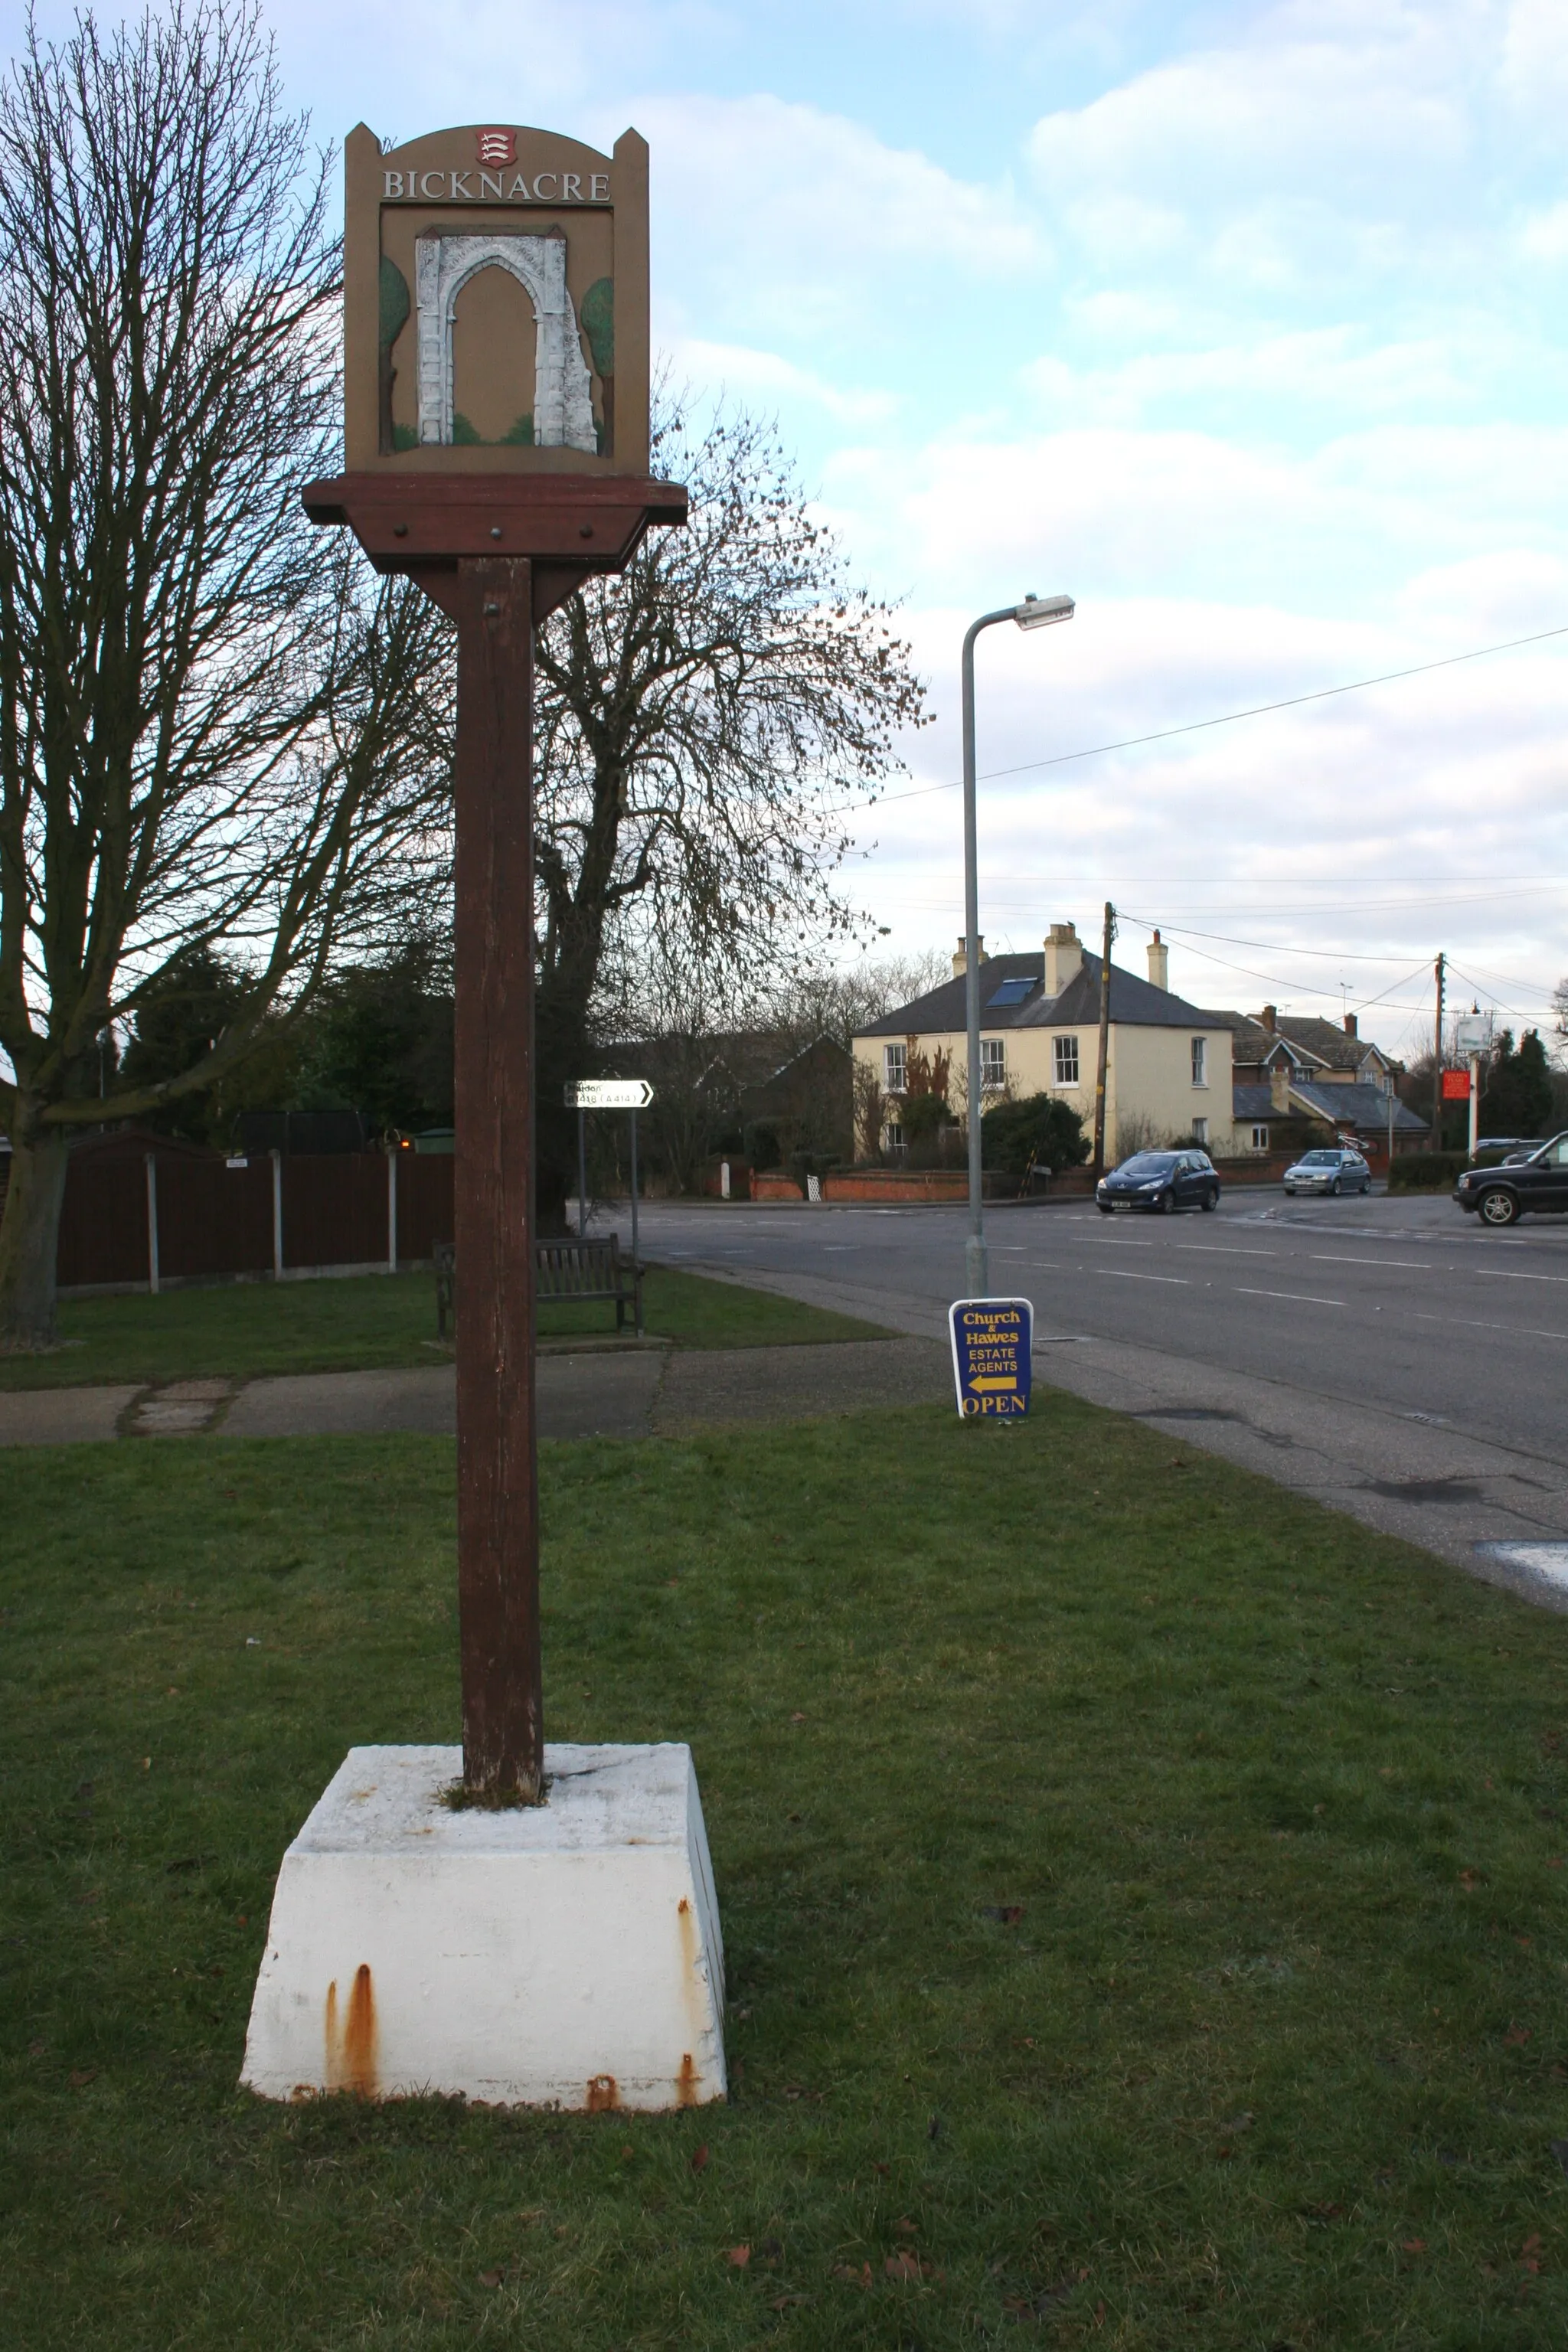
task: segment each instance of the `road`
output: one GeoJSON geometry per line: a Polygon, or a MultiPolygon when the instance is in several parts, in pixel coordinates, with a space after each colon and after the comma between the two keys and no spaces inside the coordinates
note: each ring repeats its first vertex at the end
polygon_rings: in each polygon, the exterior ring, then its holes
{"type": "MultiPolygon", "coordinates": [[[[1230,1192],[1215,1213],[1101,1218],[1090,1202],[1008,1205],[988,1211],[993,1291],[1031,1297],[1037,1313],[1037,1378],[1140,1415],[1551,1604],[1568,1608],[1568,1218],[1526,1221],[1504,1235],[1480,1230],[1445,1196],[1300,1200],[1250,1188],[1230,1192]]],[[[916,1333],[942,1333],[948,1302],[962,1292],[965,1216],[952,1209],[647,1203],[641,1213],[646,1255],[750,1281],[916,1333]]],[[[625,1209],[602,1220],[625,1230],[625,1209]]]]}

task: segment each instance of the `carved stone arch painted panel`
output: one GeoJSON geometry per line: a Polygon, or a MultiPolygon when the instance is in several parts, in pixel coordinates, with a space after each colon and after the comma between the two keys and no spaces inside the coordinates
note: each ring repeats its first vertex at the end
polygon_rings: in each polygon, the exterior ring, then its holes
{"type": "Polygon", "coordinates": [[[566,247],[563,237],[503,234],[422,235],[416,246],[418,434],[421,445],[450,445],[454,437],[453,335],[457,299],[464,285],[483,268],[497,266],[508,271],[522,285],[533,306],[536,327],[533,440],[535,446],[568,446],[592,455],[598,449],[589,370],[583,356],[578,324],[565,274],[566,247]]]}

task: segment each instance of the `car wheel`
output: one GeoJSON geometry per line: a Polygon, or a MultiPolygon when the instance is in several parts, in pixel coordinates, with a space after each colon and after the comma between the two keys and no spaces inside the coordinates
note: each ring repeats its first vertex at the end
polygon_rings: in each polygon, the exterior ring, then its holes
{"type": "Polygon", "coordinates": [[[1157,1213],[1163,1215],[1167,1215],[1173,1213],[1174,1205],[1173,1192],[1167,1191],[1157,1197],[1152,1205],[1157,1213]]]}
{"type": "Polygon", "coordinates": [[[1361,1192],[1363,1197],[1369,1195],[1371,1187],[1371,1180],[1369,1175],[1363,1181],[1361,1187],[1361,1192]]]}
{"type": "Polygon", "coordinates": [[[1218,1187],[1210,1187],[1204,1195],[1201,1205],[1205,1213],[1211,1213],[1216,1209],[1220,1196],[1218,1187]]]}
{"type": "Polygon", "coordinates": [[[1503,1229],[1516,1222],[1521,1211],[1515,1195],[1500,1188],[1483,1192],[1479,1203],[1479,1213],[1484,1223],[1494,1229],[1503,1229]]]}
{"type": "Polygon", "coordinates": [[[1342,1191],[1342,1183],[1340,1179],[1336,1176],[1332,1181],[1329,1188],[1331,1195],[1334,1197],[1340,1197],[1342,1191]]]}

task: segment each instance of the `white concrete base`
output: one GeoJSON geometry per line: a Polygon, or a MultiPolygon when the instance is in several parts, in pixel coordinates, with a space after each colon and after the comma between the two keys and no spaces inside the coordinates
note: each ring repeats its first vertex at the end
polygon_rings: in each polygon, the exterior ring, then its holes
{"type": "Polygon", "coordinates": [[[262,2095],[283,2100],[341,2089],[381,2098],[436,2092],[494,2104],[662,2109],[722,2099],[727,2090],[722,2033],[723,1959],[711,1869],[691,1757],[685,1745],[545,1747],[548,1803],[533,1809],[452,1811],[442,1800],[462,1773],[457,1747],[372,1747],[352,1749],[283,1859],[248,2029],[242,2083],[262,2095]]]}

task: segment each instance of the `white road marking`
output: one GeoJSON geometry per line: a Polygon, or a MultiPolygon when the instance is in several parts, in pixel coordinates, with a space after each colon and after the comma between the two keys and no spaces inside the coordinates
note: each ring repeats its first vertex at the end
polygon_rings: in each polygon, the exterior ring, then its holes
{"type": "Polygon", "coordinates": [[[1345,1306],[1346,1302],[1310,1295],[1282,1293],[1277,1291],[1237,1286],[1237,1295],[1257,1296],[1297,1302],[1326,1305],[1338,1307],[1345,1306]]]}
{"type": "Polygon", "coordinates": [[[1466,1328],[1485,1328],[1506,1333],[1511,1336],[1538,1336],[1558,1340],[1568,1340],[1568,1334],[1533,1327],[1519,1327],[1470,1318],[1440,1316],[1413,1311],[1414,1319],[1430,1320],[1448,1324],[1457,1324],[1466,1328]]]}
{"type": "Polygon", "coordinates": [[[1110,1278],[1124,1278],[1151,1280],[1178,1286],[1192,1286],[1187,1278],[1161,1276],[1129,1269],[1110,1269],[1098,1268],[1094,1269],[1110,1278]]]}
{"type": "Polygon", "coordinates": [[[1494,1278],[1521,1279],[1549,1282],[1561,1284],[1568,1282],[1568,1276],[1560,1276],[1486,1267],[1473,1269],[1483,1276],[1494,1278]]]}
{"type": "Polygon", "coordinates": [[[1410,1270],[1432,1270],[1432,1262],[1375,1260],[1361,1255],[1311,1253],[1308,1255],[1312,1262],[1339,1263],[1363,1266],[1374,1270],[1384,1267],[1410,1270]]]}
{"type": "Polygon", "coordinates": [[[1232,1245],[1173,1244],[1178,1250],[1194,1253],[1239,1255],[1260,1258],[1268,1258],[1279,1254],[1270,1251],[1256,1250],[1232,1245]]]}

